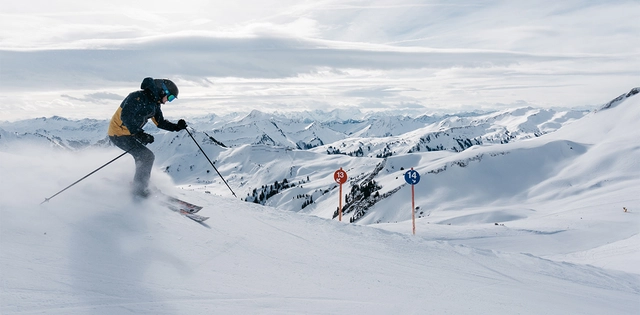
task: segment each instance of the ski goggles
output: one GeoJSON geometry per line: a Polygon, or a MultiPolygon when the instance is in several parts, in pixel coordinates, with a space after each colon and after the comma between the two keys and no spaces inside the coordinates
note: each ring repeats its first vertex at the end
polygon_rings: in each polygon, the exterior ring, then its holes
{"type": "Polygon", "coordinates": [[[170,93],[168,89],[164,83],[162,83],[162,88],[163,86],[164,93],[167,97],[168,102],[172,102],[175,98],[176,100],[176,96],[171,94],[170,93]]]}

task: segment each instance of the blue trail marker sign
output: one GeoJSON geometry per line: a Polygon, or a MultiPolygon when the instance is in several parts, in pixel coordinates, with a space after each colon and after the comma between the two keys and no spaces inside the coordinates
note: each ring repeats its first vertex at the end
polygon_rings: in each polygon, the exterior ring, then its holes
{"type": "Polygon", "coordinates": [[[420,177],[419,173],[412,168],[412,169],[406,172],[404,176],[406,182],[411,185],[415,185],[419,183],[420,179],[420,177]]]}
{"type": "Polygon", "coordinates": [[[411,185],[412,201],[412,210],[411,208],[412,217],[413,233],[415,236],[415,194],[414,185],[415,185],[420,182],[420,177],[419,173],[411,168],[411,170],[407,171],[404,176],[406,182],[411,185]]]}

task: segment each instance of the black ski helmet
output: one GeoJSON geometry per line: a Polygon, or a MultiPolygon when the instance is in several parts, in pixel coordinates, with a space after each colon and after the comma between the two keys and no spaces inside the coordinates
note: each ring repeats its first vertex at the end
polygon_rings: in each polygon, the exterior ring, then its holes
{"type": "Polygon", "coordinates": [[[156,86],[160,92],[161,97],[162,96],[166,96],[168,97],[172,95],[176,98],[178,97],[179,91],[178,87],[171,80],[167,79],[154,79],[156,86]]]}

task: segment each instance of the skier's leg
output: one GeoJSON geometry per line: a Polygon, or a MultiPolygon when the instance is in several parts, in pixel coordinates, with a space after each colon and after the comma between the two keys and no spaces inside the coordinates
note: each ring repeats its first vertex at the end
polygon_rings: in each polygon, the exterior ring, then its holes
{"type": "Polygon", "coordinates": [[[148,193],[147,189],[151,172],[155,158],[153,152],[131,136],[123,136],[113,137],[109,137],[115,145],[124,150],[129,152],[134,158],[136,167],[136,171],[134,176],[133,193],[137,195],[146,196],[148,193]]]}
{"type": "Polygon", "coordinates": [[[153,165],[155,157],[152,151],[142,145],[138,147],[134,148],[131,152],[135,160],[136,170],[134,178],[134,194],[144,196],[148,195],[148,190],[147,190],[151,172],[153,165]]]}

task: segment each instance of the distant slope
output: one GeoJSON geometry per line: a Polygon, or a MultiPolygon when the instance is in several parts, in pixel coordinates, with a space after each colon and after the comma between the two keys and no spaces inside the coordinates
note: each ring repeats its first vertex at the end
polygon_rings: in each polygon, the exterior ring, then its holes
{"type": "MultiPolygon", "coordinates": [[[[413,167],[422,174],[422,182],[415,186],[418,205],[431,211],[452,210],[471,205],[504,205],[521,204],[536,200],[555,200],[587,194],[596,194],[601,188],[626,182],[630,185],[635,185],[640,177],[640,151],[636,143],[640,133],[636,125],[640,118],[640,97],[631,97],[614,108],[595,112],[552,133],[533,139],[500,145],[478,146],[454,155],[433,159],[427,154],[418,155],[419,162],[407,163],[407,157],[390,158],[387,164],[397,169],[413,167]]],[[[399,216],[388,210],[388,206],[382,205],[378,211],[374,206],[361,223],[410,219],[410,212],[399,216]]],[[[377,181],[385,186],[385,191],[393,190],[394,185],[405,185],[402,181],[395,180],[397,173],[378,177],[377,181]]],[[[406,186],[397,194],[406,190],[406,186]]]]}

